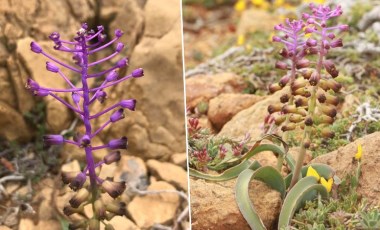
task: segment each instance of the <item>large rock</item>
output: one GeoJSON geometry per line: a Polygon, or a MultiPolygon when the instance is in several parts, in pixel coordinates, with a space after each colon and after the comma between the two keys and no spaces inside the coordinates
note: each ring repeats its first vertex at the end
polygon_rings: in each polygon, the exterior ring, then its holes
{"type": "MultiPolygon", "coordinates": [[[[180,200],[177,194],[173,193],[168,193],[163,192],[156,194],[151,194],[144,196],[136,196],[128,206],[128,211],[138,227],[146,229],[151,227],[155,224],[170,224],[174,217],[180,204],[180,200]]],[[[171,185],[166,182],[160,181],[152,183],[148,188],[148,191],[161,190],[175,190],[175,188],[171,185]]]]}
{"type": "Polygon", "coordinates": [[[209,101],[208,117],[216,129],[220,130],[223,126],[226,123],[236,114],[242,110],[247,108],[251,106],[261,100],[263,100],[263,97],[255,95],[245,94],[239,94],[223,93],[209,101]]]}
{"type": "MultiPolygon", "coordinates": [[[[196,179],[190,178],[191,190],[191,209],[192,229],[197,230],[207,229],[210,230],[227,230],[232,229],[249,230],[250,228],[239,210],[236,202],[234,193],[236,180],[214,183],[205,181],[201,179],[196,179]]],[[[250,187],[250,197],[254,204],[256,210],[265,225],[268,229],[272,229],[275,227],[281,205],[281,198],[279,193],[271,189],[261,182],[257,181],[252,181],[250,187]]]]}
{"type": "Polygon", "coordinates": [[[380,148],[379,144],[380,140],[380,132],[376,132],[359,139],[330,153],[318,157],[311,161],[311,163],[324,163],[330,165],[334,169],[335,169],[338,176],[343,179],[345,175],[355,173],[358,164],[353,162],[353,158],[357,150],[357,145],[361,142],[363,150],[361,170],[361,175],[359,179],[359,185],[356,192],[364,197],[373,205],[380,205],[380,176],[380,148]]]}
{"type": "Polygon", "coordinates": [[[240,77],[232,73],[220,73],[213,75],[197,75],[186,79],[186,99],[187,105],[190,109],[195,107],[198,103],[203,101],[207,102],[211,99],[222,93],[241,93],[245,86],[244,80],[240,77]]]}
{"type": "Polygon", "coordinates": [[[264,118],[268,115],[267,108],[270,104],[276,104],[280,103],[280,98],[283,92],[279,91],[274,94],[260,101],[248,108],[243,110],[237,114],[228,122],[224,125],[222,129],[218,134],[218,136],[223,136],[233,138],[243,138],[248,132],[253,140],[257,139],[262,135],[263,131],[262,129],[264,122],[264,118]]]}
{"type": "Polygon", "coordinates": [[[148,168],[151,173],[155,176],[160,179],[168,182],[185,191],[188,191],[187,175],[186,171],[182,168],[179,166],[169,163],[164,162],[160,162],[156,160],[148,160],[147,163],[148,168]]]}

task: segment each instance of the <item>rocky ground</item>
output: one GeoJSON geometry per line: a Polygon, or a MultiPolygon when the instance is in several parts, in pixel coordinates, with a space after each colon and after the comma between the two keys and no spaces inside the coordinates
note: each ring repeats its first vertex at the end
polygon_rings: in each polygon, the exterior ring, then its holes
{"type": "MultiPolygon", "coordinates": [[[[188,25],[185,29],[186,91],[186,99],[190,117],[198,118],[201,127],[209,129],[216,138],[227,138],[235,140],[242,140],[248,132],[253,140],[257,140],[263,133],[263,125],[268,105],[280,100],[281,92],[269,95],[265,87],[279,77],[274,69],[276,47],[271,47],[269,40],[273,27],[280,19],[272,14],[256,8],[249,9],[240,14],[233,11],[232,5],[208,9],[199,5],[188,4],[184,9],[186,26],[186,15],[188,25]],[[246,33],[246,42],[241,46],[236,46],[239,34],[246,33]]],[[[356,165],[351,161],[359,143],[363,145],[362,173],[359,181],[358,194],[368,200],[370,206],[376,207],[380,206],[378,181],[375,179],[379,173],[377,167],[380,157],[377,142],[380,134],[377,102],[379,95],[379,67],[377,63],[377,51],[361,49],[372,42],[366,39],[358,42],[359,37],[362,38],[374,33],[374,46],[379,47],[379,34],[375,21],[366,21],[377,7],[360,9],[350,12],[349,7],[355,1],[344,1],[344,9],[350,13],[343,21],[350,24],[352,31],[347,39],[345,50],[332,55],[340,63],[341,73],[346,79],[342,93],[338,118],[333,128],[337,132],[337,136],[330,140],[315,139],[314,148],[308,155],[304,163],[317,162],[328,164],[337,170],[337,175],[342,178],[356,170],[356,165]],[[352,46],[356,40],[357,47],[352,46]],[[365,23],[367,29],[362,29],[365,23]]],[[[190,177],[192,216],[192,229],[249,229],[236,204],[234,193],[235,180],[215,183],[190,177]]],[[[251,197],[257,211],[268,229],[275,229],[281,200],[277,193],[256,182],[252,182],[251,187],[254,188],[251,197]]],[[[276,165],[276,158],[269,154],[260,154],[255,158],[263,165],[276,165]]],[[[290,142],[290,146],[297,145],[297,132],[290,142]]]]}
{"type": "MultiPolygon", "coordinates": [[[[135,81],[128,81],[113,88],[109,92],[107,101],[94,107],[94,111],[98,111],[115,103],[122,98],[137,98],[136,112],[127,113],[125,119],[106,129],[95,142],[102,144],[111,139],[128,136],[129,149],[123,152],[123,158],[119,164],[104,168],[101,173],[127,180],[130,188],[123,198],[128,204],[129,218],[114,218],[116,229],[147,229],[155,225],[164,225],[176,229],[187,229],[187,188],[182,65],[180,3],[176,0],[155,1],[149,0],[99,1],[91,0],[71,1],[11,1],[1,0],[0,5],[0,135],[1,139],[0,196],[0,229],[46,229],[59,229],[68,223],[61,212],[63,205],[70,197],[70,191],[60,183],[59,172],[69,169],[79,169],[85,156],[80,150],[68,146],[44,150],[41,145],[41,135],[47,133],[71,133],[83,129],[82,124],[78,123],[72,113],[56,101],[49,99],[39,100],[31,96],[24,88],[26,78],[31,77],[46,87],[64,88],[64,82],[49,74],[45,69],[45,59],[30,51],[29,43],[33,40],[37,41],[43,48],[56,54],[48,37],[53,31],[59,31],[62,37],[70,40],[84,21],[92,27],[102,24],[109,35],[113,38],[113,31],[118,28],[124,31],[123,41],[128,47],[121,55],[129,57],[129,66],[127,72],[139,67],[143,67],[145,76],[135,81]]],[[[62,59],[70,63],[71,56],[57,54],[62,59]]],[[[96,158],[101,159],[106,152],[98,151],[96,158]]],[[[104,124],[102,118],[95,121],[96,125],[104,124]]],[[[105,55],[113,51],[109,49],[100,55],[105,55]]],[[[75,80],[77,76],[69,74],[70,78],[75,80]]],[[[105,63],[105,70],[112,63],[105,63]]]]}

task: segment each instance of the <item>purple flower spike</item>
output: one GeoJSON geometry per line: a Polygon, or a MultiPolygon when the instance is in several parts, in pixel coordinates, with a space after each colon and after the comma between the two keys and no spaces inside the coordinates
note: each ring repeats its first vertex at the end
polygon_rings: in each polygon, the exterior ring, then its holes
{"type": "Polygon", "coordinates": [[[116,52],[121,52],[124,47],[124,44],[120,42],[119,42],[116,47],[116,52]]]}
{"type": "Polygon", "coordinates": [[[139,68],[132,71],[132,77],[137,78],[144,76],[144,72],[142,68],[139,68]]]}
{"type": "Polygon", "coordinates": [[[51,62],[46,62],[46,69],[49,71],[57,73],[59,71],[59,67],[58,67],[51,62]]]}
{"type": "Polygon", "coordinates": [[[119,69],[120,68],[127,66],[128,62],[128,59],[126,58],[124,58],[120,60],[116,63],[116,65],[119,69]]]}
{"type": "Polygon", "coordinates": [[[61,135],[47,135],[43,136],[43,141],[46,146],[56,145],[60,145],[64,143],[65,141],[64,137],[61,135]]]}
{"type": "Polygon", "coordinates": [[[129,110],[133,111],[135,110],[136,100],[134,99],[130,99],[128,100],[124,100],[120,102],[120,106],[123,108],[129,109],[129,110]]]}
{"type": "Polygon", "coordinates": [[[42,51],[42,47],[41,49],[40,45],[35,42],[31,42],[30,46],[32,51],[36,53],[41,53],[42,51]]]}
{"type": "Polygon", "coordinates": [[[115,81],[118,77],[118,73],[114,70],[112,71],[107,75],[106,80],[109,82],[115,81]]]}
{"type": "Polygon", "coordinates": [[[125,117],[124,114],[124,109],[119,109],[113,113],[110,117],[110,121],[112,122],[115,122],[124,118],[125,117]]]}
{"type": "Polygon", "coordinates": [[[120,37],[124,34],[123,33],[120,29],[116,29],[115,32],[115,36],[119,38],[120,37]]]}
{"type": "Polygon", "coordinates": [[[109,149],[127,149],[128,144],[127,137],[123,137],[119,139],[116,139],[109,141],[108,145],[109,149]]]}

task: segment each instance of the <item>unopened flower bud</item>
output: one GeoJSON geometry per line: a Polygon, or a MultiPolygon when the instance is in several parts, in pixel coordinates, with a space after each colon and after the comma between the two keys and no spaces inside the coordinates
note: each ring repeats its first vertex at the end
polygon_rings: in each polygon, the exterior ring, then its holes
{"type": "Polygon", "coordinates": [[[311,55],[318,54],[319,51],[317,47],[308,47],[305,51],[306,54],[311,55]]]}
{"type": "Polygon", "coordinates": [[[335,34],[334,33],[331,33],[327,34],[327,37],[331,39],[334,39],[335,38],[335,34]]]}
{"type": "Polygon", "coordinates": [[[86,182],[86,178],[87,178],[85,173],[82,172],[78,174],[77,175],[71,182],[69,186],[73,191],[77,191],[77,190],[82,188],[84,183],[86,182]]]}
{"type": "Polygon", "coordinates": [[[90,195],[89,191],[85,188],[81,188],[69,201],[70,205],[74,208],[78,208],[80,205],[88,199],[90,195]]]}
{"type": "Polygon", "coordinates": [[[289,124],[282,126],[281,129],[283,132],[294,130],[296,127],[297,126],[293,123],[289,123],[289,124]]]}
{"type": "Polygon", "coordinates": [[[330,94],[326,94],[326,103],[329,104],[337,106],[339,104],[339,100],[337,96],[334,96],[330,94]]]}
{"type": "Polygon", "coordinates": [[[61,178],[64,184],[68,184],[72,182],[71,181],[75,179],[78,174],[78,172],[61,172],[61,178]]]}
{"type": "Polygon", "coordinates": [[[337,112],[336,107],[332,105],[322,104],[317,108],[319,108],[321,112],[330,117],[334,118],[336,116],[337,112]]]}
{"type": "Polygon", "coordinates": [[[128,59],[127,58],[123,58],[117,62],[116,65],[119,69],[120,68],[127,66],[128,62],[128,59]]]}
{"type": "Polygon", "coordinates": [[[55,42],[59,41],[60,37],[60,34],[58,32],[54,32],[49,35],[49,39],[50,39],[55,42]]]}
{"type": "Polygon", "coordinates": [[[267,109],[269,114],[270,114],[281,111],[282,107],[282,105],[280,104],[276,104],[274,105],[269,105],[267,109]]]}
{"type": "Polygon", "coordinates": [[[126,100],[123,100],[119,103],[122,108],[125,108],[130,110],[133,111],[135,110],[136,100],[134,99],[130,99],[126,100]]]}
{"type": "Polygon", "coordinates": [[[106,204],[106,210],[111,213],[113,213],[117,215],[121,215],[121,216],[126,214],[126,204],[124,202],[120,202],[114,201],[106,204]]]}
{"type": "Polygon", "coordinates": [[[91,138],[87,135],[83,135],[80,139],[80,147],[83,147],[81,148],[89,146],[91,142],[91,138]]]}
{"type": "Polygon", "coordinates": [[[305,30],[305,34],[313,33],[316,29],[314,28],[316,27],[311,26],[313,27],[307,27],[305,30]]]}
{"type": "Polygon", "coordinates": [[[124,44],[120,42],[118,44],[117,42],[116,51],[117,52],[121,52],[124,47],[124,44]]]}
{"type": "Polygon", "coordinates": [[[48,96],[50,93],[50,91],[43,89],[38,89],[33,92],[34,96],[38,96],[43,97],[48,96]]]}
{"type": "Polygon", "coordinates": [[[283,29],[283,25],[281,24],[276,25],[274,26],[274,30],[282,30],[283,29]]]}
{"type": "Polygon", "coordinates": [[[291,85],[291,90],[294,91],[295,91],[306,86],[307,85],[307,81],[306,80],[302,78],[299,78],[295,80],[291,85]]]}
{"type": "Polygon", "coordinates": [[[313,69],[303,69],[299,71],[301,72],[300,73],[303,78],[307,80],[310,78],[312,73],[314,72],[313,69]]]}
{"type": "Polygon", "coordinates": [[[59,71],[59,67],[58,67],[54,64],[51,62],[46,62],[46,69],[49,71],[56,73],[59,71]]]}
{"type": "Polygon", "coordinates": [[[98,219],[102,220],[106,218],[106,209],[104,203],[99,199],[94,202],[94,207],[95,215],[97,218],[98,219]]]}
{"type": "Polygon", "coordinates": [[[326,82],[327,86],[331,89],[336,93],[339,92],[342,87],[342,85],[334,80],[335,79],[328,79],[326,82]]]}
{"type": "Polygon", "coordinates": [[[332,117],[322,114],[320,115],[316,115],[314,118],[315,123],[316,125],[323,124],[331,124],[335,121],[334,120],[332,117]]]}
{"type": "Polygon", "coordinates": [[[89,220],[88,227],[89,227],[88,230],[99,230],[100,228],[100,223],[99,219],[95,218],[93,218],[89,220]]]}
{"type": "Polygon", "coordinates": [[[109,82],[115,81],[118,77],[118,75],[117,71],[114,70],[112,71],[106,76],[106,80],[109,82]]]}
{"type": "Polygon", "coordinates": [[[303,108],[298,107],[295,113],[301,115],[302,116],[306,116],[307,114],[306,110],[303,108]]]}
{"type": "Polygon", "coordinates": [[[334,132],[329,129],[331,128],[326,127],[322,129],[321,132],[322,137],[327,138],[334,138],[335,134],[334,132]]]}
{"type": "Polygon", "coordinates": [[[109,140],[108,147],[111,149],[127,149],[128,144],[127,137],[123,137],[119,139],[114,139],[110,141],[109,140]]]}
{"type": "Polygon", "coordinates": [[[308,105],[308,99],[304,97],[300,97],[296,99],[294,103],[296,107],[303,107],[308,105]]]}
{"type": "Polygon", "coordinates": [[[327,99],[325,94],[323,93],[319,93],[317,96],[317,98],[320,103],[324,103],[326,100],[327,99]]]}
{"type": "Polygon", "coordinates": [[[278,36],[273,36],[272,39],[273,42],[281,42],[282,39],[278,36]]]}
{"type": "Polygon", "coordinates": [[[144,76],[144,72],[142,68],[139,68],[132,71],[132,77],[137,78],[144,76]]]}
{"type": "Polygon", "coordinates": [[[101,185],[104,190],[113,198],[115,199],[116,198],[122,194],[126,188],[126,186],[125,182],[114,182],[107,180],[105,180],[101,185]]]}
{"type": "Polygon", "coordinates": [[[278,84],[280,83],[272,83],[274,84],[270,84],[268,88],[270,93],[275,93],[275,92],[280,90],[283,88],[278,84]]]}
{"type": "Polygon", "coordinates": [[[28,79],[25,86],[26,89],[32,91],[38,90],[40,88],[39,84],[30,78],[28,78],[28,79]]]}
{"type": "Polygon", "coordinates": [[[298,89],[294,91],[292,91],[292,95],[296,96],[299,95],[297,96],[302,96],[308,98],[312,95],[311,94],[308,90],[304,88],[299,88],[301,89],[298,89]]]}
{"type": "Polygon", "coordinates": [[[338,27],[340,31],[344,32],[342,31],[348,31],[349,30],[349,26],[347,25],[339,25],[339,27],[338,27]]]}
{"type": "Polygon", "coordinates": [[[77,93],[75,92],[73,92],[72,95],[72,99],[75,104],[78,104],[80,101],[81,96],[77,93]]]}
{"type": "Polygon", "coordinates": [[[308,38],[306,42],[306,45],[310,47],[313,47],[317,45],[317,41],[315,40],[316,39],[308,38]]]}
{"type": "Polygon", "coordinates": [[[68,227],[69,230],[85,229],[86,229],[88,224],[87,220],[79,220],[81,221],[77,221],[73,223],[70,223],[68,227]]]}
{"type": "Polygon", "coordinates": [[[283,106],[281,111],[285,114],[291,113],[295,113],[297,112],[297,108],[293,105],[285,105],[283,106]]]}
{"type": "Polygon", "coordinates": [[[304,148],[308,149],[309,148],[310,148],[311,143],[310,139],[306,139],[303,144],[304,148]]]}
{"type": "Polygon", "coordinates": [[[298,114],[291,114],[289,117],[289,121],[295,123],[301,122],[303,120],[303,116],[302,116],[298,114]]]}
{"type": "Polygon", "coordinates": [[[284,122],[286,118],[285,116],[278,116],[274,118],[274,121],[277,126],[278,126],[284,122]]]}
{"type": "Polygon", "coordinates": [[[107,93],[101,90],[99,91],[97,91],[95,95],[96,99],[101,103],[105,103],[103,102],[105,101],[107,97],[107,93]]]}
{"type": "Polygon", "coordinates": [[[310,15],[306,13],[302,13],[302,18],[305,19],[309,19],[310,17],[310,15]]]}
{"type": "Polygon", "coordinates": [[[61,135],[44,135],[43,137],[43,141],[45,146],[58,145],[59,145],[63,144],[65,140],[63,136],[61,135]]]}
{"type": "Polygon", "coordinates": [[[120,29],[116,29],[114,33],[117,38],[118,36],[118,38],[122,36],[123,34],[123,33],[120,29]]]}
{"type": "Polygon", "coordinates": [[[296,63],[296,68],[299,69],[305,68],[309,66],[310,65],[310,61],[305,58],[304,59],[298,60],[296,63]]]}
{"type": "Polygon", "coordinates": [[[283,76],[280,80],[278,84],[282,87],[285,87],[286,85],[290,80],[290,75],[286,74],[288,75],[283,76]]]}
{"type": "Polygon", "coordinates": [[[115,162],[119,161],[121,158],[121,156],[120,151],[115,151],[117,152],[112,152],[107,155],[103,158],[104,163],[108,165],[115,162]]]}
{"type": "Polygon", "coordinates": [[[304,124],[307,126],[312,126],[313,124],[313,119],[310,117],[306,117],[305,120],[304,124]]]}
{"type": "Polygon", "coordinates": [[[286,58],[289,57],[289,54],[287,49],[286,48],[282,48],[279,53],[282,57],[286,58]]]}
{"type": "Polygon", "coordinates": [[[279,61],[277,61],[275,65],[275,68],[282,69],[283,70],[287,70],[288,66],[285,62],[279,61]]]}
{"type": "Polygon", "coordinates": [[[310,85],[315,86],[319,83],[320,79],[320,74],[316,71],[314,71],[311,76],[309,80],[310,85]]]}
{"type": "Polygon", "coordinates": [[[280,101],[281,103],[285,103],[289,101],[290,97],[290,95],[288,94],[284,94],[280,97],[280,101]]]}
{"type": "Polygon", "coordinates": [[[125,117],[124,114],[124,109],[119,109],[113,113],[110,117],[110,121],[113,122],[119,121],[120,120],[124,118],[125,117]]]}
{"type": "Polygon", "coordinates": [[[323,63],[324,67],[329,74],[334,78],[338,76],[339,75],[339,71],[336,68],[334,64],[331,60],[325,60],[323,63]]]}
{"type": "Polygon", "coordinates": [[[42,48],[41,47],[38,43],[34,42],[31,42],[30,46],[32,51],[36,53],[40,53],[42,52],[42,48]]]}

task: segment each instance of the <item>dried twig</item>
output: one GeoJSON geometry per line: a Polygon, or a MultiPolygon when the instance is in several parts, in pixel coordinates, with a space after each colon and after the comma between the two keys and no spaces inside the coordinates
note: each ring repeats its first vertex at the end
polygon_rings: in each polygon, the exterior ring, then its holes
{"type": "Polygon", "coordinates": [[[357,119],[352,123],[348,130],[347,136],[347,140],[350,141],[352,140],[353,133],[358,124],[363,121],[370,122],[376,122],[380,120],[380,109],[371,107],[370,103],[369,102],[365,102],[357,107],[356,112],[357,113],[352,116],[357,119]]]}

